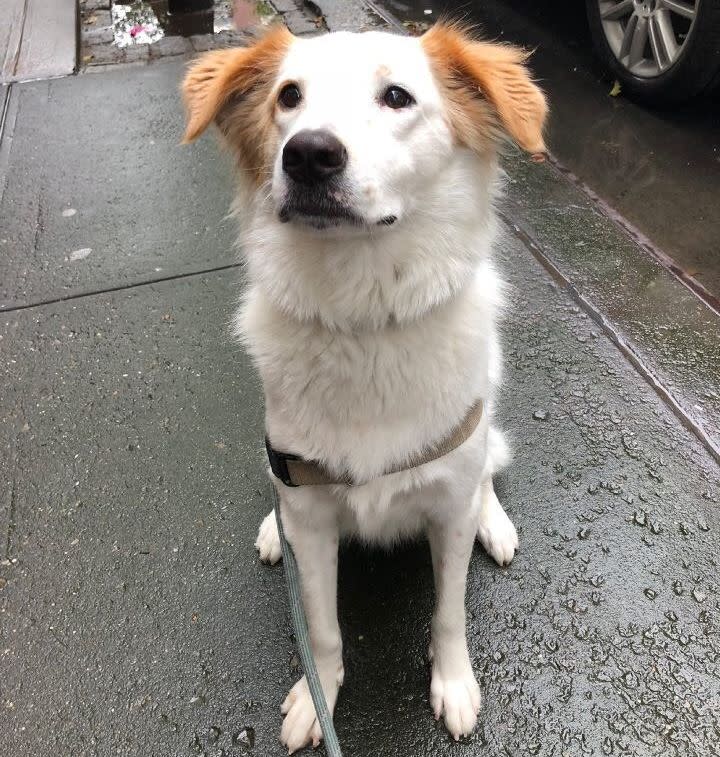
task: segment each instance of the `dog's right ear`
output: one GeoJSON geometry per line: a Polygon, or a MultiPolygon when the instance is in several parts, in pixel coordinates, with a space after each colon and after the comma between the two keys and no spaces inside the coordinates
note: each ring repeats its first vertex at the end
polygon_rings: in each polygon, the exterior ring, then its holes
{"type": "Polygon", "coordinates": [[[437,81],[446,100],[451,123],[459,140],[477,152],[485,152],[500,135],[508,136],[520,147],[530,153],[545,153],[543,130],[547,115],[547,104],[544,94],[534,82],[526,66],[528,54],[510,45],[477,41],[459,24],[440,22],[429,29],[421,38],[421,45],[428,56],[437,81]]]}
{"type": "Polygon", "coordinates": [[[293,37],[284,25],[272,28],[249,47],[214,51],[206,53],[191,65],[182,84],[182,91],[187,113],[187,125],[182,143],[190,143],[203,133],[210,124],[217,119],[224,107],[231,99],[244,97],[264,86],[270,86],[280,63],[293,37]]]}

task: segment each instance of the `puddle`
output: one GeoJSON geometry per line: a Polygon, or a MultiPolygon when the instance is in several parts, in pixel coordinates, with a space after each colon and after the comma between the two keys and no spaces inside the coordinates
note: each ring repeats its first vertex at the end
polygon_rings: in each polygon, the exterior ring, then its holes
{"type": "Polygon", "coordinates": [[[276,16],[272,7],[264,0],[251,2],[247,0],[214,0],[207,9],[179,12],[171,12],[172,3],[167,0],[144,0],[139,2],[113,4],[112,9],[113,32],[114,36],[113,44],[118,48],[155,43],[166,36],[190,36],[200,34],[215,34],[227,31],[240,30],[270,23],[276,16]]]}

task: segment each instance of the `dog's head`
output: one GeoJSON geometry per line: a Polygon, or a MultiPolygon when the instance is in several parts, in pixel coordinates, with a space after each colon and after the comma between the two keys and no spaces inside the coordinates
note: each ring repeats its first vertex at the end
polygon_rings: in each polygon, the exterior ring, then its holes
{"type": "Polygon", "coordinates": [[[492,161],[498,143],[507,137],[532,154],[544,151],[542,131],[546,113],[546,100],[525,69],[526,54],[512,46],[473,41],[461,28],[440,24],[418,39],[378,32],[333,34],[307,39],[296,38],[283,28],[276,27],[247,48],[208,52],[192,65],[182,85],[189,118],[184,141],[193,141],[214,121],[238,159],[246,185],[256,188],[280,221],[316,229],[336,227],[361,231],[393,226],[422,210],[422,192],[448,164],[457,150],[465,150],[492,161]]]}

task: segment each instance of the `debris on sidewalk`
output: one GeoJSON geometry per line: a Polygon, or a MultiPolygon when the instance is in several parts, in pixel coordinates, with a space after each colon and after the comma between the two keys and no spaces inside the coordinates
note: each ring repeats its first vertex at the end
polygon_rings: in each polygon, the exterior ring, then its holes
{"type": "Polygon", "coordinates": [[[150,44],[163,38],[164,32],[152,7],[149,3],[137,2],[131,5],[113,4],[112,9],[112,17],[114,37],[114,43],[117,47],[121,48],[134,44],[150,44]]]}
{"type": "Polygon", "coordinates": [[[429,22],[425,22],[412,20],[406,20],[401,23],[409,33],[413,36],[419,36],[429,29],[431,24],[429,22]]]}

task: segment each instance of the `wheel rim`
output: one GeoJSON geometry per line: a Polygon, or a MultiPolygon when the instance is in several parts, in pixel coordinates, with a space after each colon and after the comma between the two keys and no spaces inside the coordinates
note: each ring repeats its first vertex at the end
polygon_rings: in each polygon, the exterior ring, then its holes
{"type": "Polygon", "coordinates": [[[602,28],[612,52],[623,67],[636,76],[643,78],[654,78],[668,71],[678,59],[689,37],[697,15],[700,0],[598,0],[602,28]]]}

